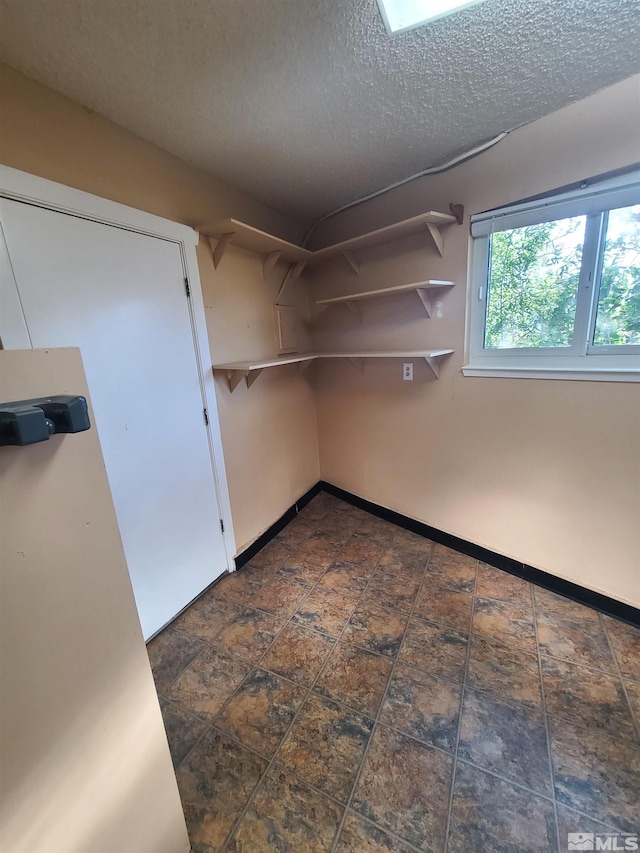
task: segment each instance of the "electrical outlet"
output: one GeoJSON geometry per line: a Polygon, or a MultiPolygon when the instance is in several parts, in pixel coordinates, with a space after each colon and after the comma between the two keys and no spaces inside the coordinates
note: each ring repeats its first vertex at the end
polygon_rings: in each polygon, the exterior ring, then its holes
{"type": "Polygon", "coordinates": [[[407,380],[409,381],[413,380],[413,363],[403,363],[403,380],[407,380]]]}

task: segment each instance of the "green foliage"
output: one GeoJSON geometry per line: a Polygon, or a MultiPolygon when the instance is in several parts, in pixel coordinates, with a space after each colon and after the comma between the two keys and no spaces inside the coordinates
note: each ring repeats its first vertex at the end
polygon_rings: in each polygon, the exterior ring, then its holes
{"type": "Polygon", "coordinates": [[[572,341],[585,220],[585,216],[563,221],[539,224],[492,234],[485,346],[491,348],[522,347],[548,347],[569,346],[572,341]]]}
{"type": "MultiPolygon", "coordinates": [[[[572,344],[586,217],[582,216],[498,232],[492,235],[490,243],[490,261],[485,334],[485,348],[566,347],[572,344]]],[[[594,340],[595,345],[640,344],[640,206],[611,211],[608,216],[607,236],[602,257],[599,298],[594,340]]]]}
{"type": "Polygon", "coordinates": [[[596,345],[640,344],[640,205],[627,211],[614,211],[610,213],[609,235],[605,247],[602,271],[599,303],[594,340],[596,345]],[[620,222],[626,212],[626,221],[620,222]],[[613,236],[617,230],[619,236],[613,236]]]}

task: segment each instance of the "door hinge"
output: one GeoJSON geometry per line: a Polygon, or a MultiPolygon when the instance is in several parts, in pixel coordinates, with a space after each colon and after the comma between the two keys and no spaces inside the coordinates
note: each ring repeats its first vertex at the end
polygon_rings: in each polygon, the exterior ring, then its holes
{"type": "Polygon", "coordinates": [[[224,529],[224,523],[223,519],[220,519],[220,524],[221,530],[224,534],[225,527],[224,529]]]}
{"type": "Polygon", "coordinates": [[[188,278],[184,277],[184,283],[186,294],[187,297],[190,298],[190,288],[188,278]]]}
{"type": "Polygon", "coordinates": [[[205,424],[206,425],[210,424],[209,423],[208,413],[206,408],[203,409],[203,413],[205,424]]]}

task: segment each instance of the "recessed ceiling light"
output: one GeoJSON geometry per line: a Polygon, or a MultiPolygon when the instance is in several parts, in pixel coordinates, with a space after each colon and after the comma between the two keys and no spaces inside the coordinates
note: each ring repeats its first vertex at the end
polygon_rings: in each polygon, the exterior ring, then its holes
{"type": "Polygon", "coordinates": [[[378,0],[380,11],[386,27],[390,34],[401,32],[416,28],[437,19],[478,4],[485,0],[378,0]]]}

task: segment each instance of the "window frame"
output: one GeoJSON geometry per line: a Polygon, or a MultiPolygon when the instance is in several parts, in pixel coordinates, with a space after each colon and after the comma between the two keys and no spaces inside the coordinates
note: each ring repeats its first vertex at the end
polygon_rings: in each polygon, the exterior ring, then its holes
{"type": "Polygon", "coordinates": [[[613,381],[640,381],[640,345],[596,345],[592,343],[597,315],[601,278],[599,274],[607,222],[606,211],[640,203],[640,167],[614,178],[585,182],[577,189],[549,194],[543,197],[471,216],[471,237],[467,315],[466,362],[462,369],[465,376],[504,376],[522,378],[583,379],[613,381]],[[581,215],[587,216],[581,266],[576,300],[573,340],[569,347],[485,348],[484,343],[490,257],[490,237],[495,232],[581,215]]]}

